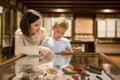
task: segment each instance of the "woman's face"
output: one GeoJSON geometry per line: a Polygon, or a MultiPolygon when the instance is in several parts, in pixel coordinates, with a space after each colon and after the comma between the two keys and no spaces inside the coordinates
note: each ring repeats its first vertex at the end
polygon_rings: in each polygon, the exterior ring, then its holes
{"type": "Polygon", "coordinates": [[[31,36],[32,35],[33,35],[37,33],[40,29],[41,23],[41,19],[39,19],[33,23],[30,24],[30,32],[29,30],[31,36]]]}
{"type": "Polygon", "coordinates": [[[53,28],[53,36],[55,39],[59,39],[64,36],[64,35],[66,31],[67,30],[61,27],[56,27],[58,28],[53,28]]]}

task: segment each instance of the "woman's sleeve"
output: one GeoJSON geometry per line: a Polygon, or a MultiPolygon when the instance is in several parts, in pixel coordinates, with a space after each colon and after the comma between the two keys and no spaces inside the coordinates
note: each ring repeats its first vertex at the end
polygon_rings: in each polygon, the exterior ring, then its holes
{"type": "Polygon", "coordinates": [[[15,34],[15,55],[19,55],[23,54],[30,55],[39,55],[39,52],[40,46],[32,45],[34,46],[25,46],[24,40],[22,36],[23,35],[17,34],[15,34]]]}

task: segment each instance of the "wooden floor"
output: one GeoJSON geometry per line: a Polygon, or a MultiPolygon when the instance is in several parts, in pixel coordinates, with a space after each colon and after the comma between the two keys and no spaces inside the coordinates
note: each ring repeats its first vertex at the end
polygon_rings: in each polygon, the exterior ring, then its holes
{"type": "Polygon", "coordinates": [[[120,55],[106,55],[109,59],[119,65],[120,65],[120,55]]]}

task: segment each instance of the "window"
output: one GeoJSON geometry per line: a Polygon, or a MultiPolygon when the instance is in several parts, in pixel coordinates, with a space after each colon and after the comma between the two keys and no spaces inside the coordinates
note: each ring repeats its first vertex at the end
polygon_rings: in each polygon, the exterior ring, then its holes
{"type": "Polygon", "coordinates": [[[99,19],[101,20],[97,20],[97,37],[100,38],[120,38],[120,19],[101,19],[103,20],[99,19]]]}

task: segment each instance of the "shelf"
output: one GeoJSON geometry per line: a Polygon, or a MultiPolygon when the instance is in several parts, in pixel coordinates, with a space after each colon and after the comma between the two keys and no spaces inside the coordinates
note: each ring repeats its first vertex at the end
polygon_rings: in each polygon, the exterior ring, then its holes
{"type": "Polygon", "coordinates": [[[81,39],[77,40],[72,40],[71,43],[93,43],[95,41],[93,39],[89,40],[85,39],[81,39]]]}
{"type": "Polygon", "coordinates": [[[120,39],[111,39],[105,38],[107,39],[99,39],[98,38],[97,43],[108,44],[120,44],[120,39]]]}

